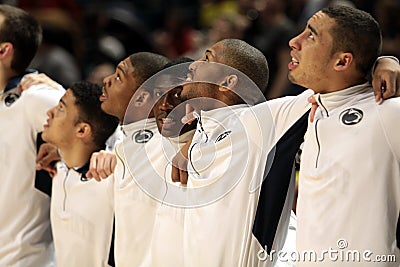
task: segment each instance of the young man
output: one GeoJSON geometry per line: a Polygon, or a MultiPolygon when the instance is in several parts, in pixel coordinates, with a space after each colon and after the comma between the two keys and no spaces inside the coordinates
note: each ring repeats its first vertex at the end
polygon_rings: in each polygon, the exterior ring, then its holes
{"type": "MultiPolygon", "coordinates": [[[[259,251],[264,249],[260,236],[252,232],[258,206],[262,182],[271,166],[267,162],[267,157],[277,141],[309,109],[307,98],[313,93],[309,90],[297,97],[290,97],[268,102],[249,108],[248,102],[253,106],[263,98],[259,88],[265,89],[268,79],[267,61],[260,51],[240,40],[228,39],[217,43],[207,50],[204,57],[190,66],[192,80],[183,86],[182,97],[189,100],[193,108],[199,112],[198,126],[190,148],[188,168],[189,176],[187,187],[188,208],[185,213],[184,234],[184,253],[186,266],[268,266],[272,261],[261,262],[258,258],[259,251]],[[258,71],[253,72],[255,65],[258,71]]],[[[273,239],[274,243],[268,244],[268,249],[282,249],[287,232],[294,187],[290,181],[290,170],[286,178],[282,177],[281,182],[290,188],[281,200],[271,200],[273,204],[282,205],[279,214],[266,214],[271,217],[277,217],[276,225],[267,225],[277,238],[273,239]]],[[[293,159],[288,158],[283,164],[289,171],[293,166],[293,159]]]]}
{"type": "MultiPolygon", "coordinates": [[[[144,90],[139,90],[139,87],[150,77],[160,71],[165,64],[168,63],[168,59],[160,55],[147,52],[139,52],[131,55],[119,63],[114,74],[107,76],[104,80],[103,93],[99,100],[102,102],[101,108],[107,113],[115,116],[119,118],[125,142],[132,144],[134,150],[139,148],[151,138],[157,130],[151,109],[155,101],[150,94],[144,90]]],[[[91,160],[90,171],[88,175],[98,180],[108,177],[112,172],[116,164],[115,157],[110,157],[103,151],[99,153],[95,153],[91,160]]]]}
{"type": "Polygon", "coordinates": [[[379,25],[369,14],[356,9],[338,6],[322,9],[310,18],[304,31],[290,41],[292,61],[289,65],[289,78],[292,82],[314,90],[313,105],[316,109],[315,115],[310,118],[302,154],[299,181],[297,247],[300,257],[299,266],[312,266],[319,264],[326,266],[397,266],[400,258],[400,150],[398,122],[400,118],[400,103],[398,98],[387,100],[381,105],[376,105],[372,88],[365,78],[381,48],[381,35],[379,25]],[[313,259],[304,258],[304,251],[314,251],[313,259]],[[324,252],[330,250],[337,251],[333,256],[324,252]],[[380,257],[387,259],[380,261],[380,257]]]}
{"type": "MultiPolygon", "coordinates": [[[[120,160],[117,165],[116,157],[114,153],[103,151],[93,153],[91,158],[89,171],[85,176],[92,177],[99,181],[103,178],[107,178],[112,172],[116,168],[113,176],[116,186],[115,196],[117,199],[124,194],[124,190],[121,192],[117,189],[122,187],[130,177],[130,171],[127,161],[133,159],[139,162],[143,157],[139,152],[143,147],[157,132],[157,128],[152,110],[155,100],[153,96],[149,91],[139,87],[149,78],[163,68],[168,61],[165,57],[152,53],[144,52],[140,52],[131,55],[119,63],[114,74],[107,76],[104,80],[104,84],[100,98],[102,110],[107,113],[116,116],[120,121],[123,134],[123,141],[116,146],[115,151],[120,160]],[[129,154],[129,158],[124,157],[127,152],[129,154]]],[[[124,229],[131,229],[132,220],[129,221],[129,226],[120,231],[121,225],[120,220],[126,216],[122,214],[116,220],[116,264],[120,265],[121,252],[125,247],[119,248],[120,240],[124,238],[124,229]]],[[[115,204],[116,214],[120,210],[124,203],[116,200],[115,204]]],[[[135,255],[132,251],[128,251],[127,255],[135,255]]],[[[31,79],[31,84],[37,82],[31,79]]],[[[138,186],[133,185],[133,190],[138,186]]],[[[43,81],[42,77],[36,77],[43,81]]]]}
{"type": "Polygon", "coordinates": [[[88,170],[90,157],[94,152],[105,148],[106,140],[115,130],[118,124],[118,119],[103,112],[100,107],[99,97],[102,89],[97,85],[86,82],[79,82],[72,85],[66,92],[57,105],[47,112],[48,116],[42,136],[45,141],[58,147],[63,162],[58,163],[57,174],[53,179],[51,205],[51,223],[54,241],[57,266],[108,266],[108,262],[112,235],[113,219],[113,181],[109,179],[101,183],[86,178],[85,175],[88,170]]]}
{"type": "Polygon", "coordinates": [[[0,139],[1,146],[0,167],[2,174],[0,180],[1,185],[0,190],[0,266],[52,266],[54,257],[50,225],[50,218],[49,214],[51,179],[35,179],[35,167],[37,136],[42,130],[46,115],[46,110],[55,105],[65,91],[51,89],[50,87],[36,86],[20,95],[16,87],[24,75],[25,71],[36,52],[41,41],[42,35],[41,27],[33,17],[20,9],[6,5],[0,5],[0,119],[2,127],[2,133],[0,139]]]}
{"type": "MultiPolygon", "coordinates": [[[[181,68],[181,63],[194,61],[183,58],[171,62],[164,66],[165,70],[158,73],[149,80],[151,86],[147,90],[154,98],[156,102],[152,110],[155,118],[159,134],[154,135],[145,145],[139,154],[140,160],[126,152],[128,168],[133,178],[132,184],[126,187],[133,192],[126,198],[117,200],[117,202],[124,201],[124,211],[116,214],[116,219],[122,227],[116,228],[121,230],[121,234],[124,238],[124,244],[116,247],[117,258],[116,263],[122,266],[183,266],[183,255],[175,252],[183,250],[183,220],[185,210],[181,207],[176,207],[173,201],[176,191],[181,195],[185,193],[185,188],[172,183],[170,176],[171,160],[180,147],[189,141],[196,124],[186,125],[181,123],[181,119],[185,114],[185,105],[181,103],[180,94],[182,90],[182,84],[186,77],[188,63],[181,68]]],[[[122,192],[119,197],[123,196],[122,192]]]]}
{"type": "Polygon", "coordinates": [[[224,40],[211,47],[200,62],[192,64],[192,73],[194,84],[185,84],[182,96],[190,99],[207,96],[209,100],[218,99],[220,102],[198,100],[190,102],[193,106],[207,111],[201,112],[197,129],[190,148],[189,175],[188,188],[205,188],[204,192],[196,193],[192,190],[188,190],[189,203],[202,207],[188,209],[185,218],[184,254],[187,258],[188,266],[270,266],[277,258],[277,253],[266,258],[264,252],[278,251],[282,248],[290,212],[290,199],[294,197],[291,191],[293,183],[291,177],[294,157],[301,142],[307,125],[306,102],[308,91],[297,97],[290,97],[267,102],[250,109],[237,106],[227,107],[225,106],[241,103],[226,87],[240,93],[243,88],[235,88],[237,81],[243,78],[224,71],[222,76],[213,80],[204,76],[212,67],[209,62],[223,63],[246,73],[261,88],[264,83],[251,73],[252,66],[256,65],[258,70],[263,69],[259,61],[261,56],[248,45],[237,40],[224,40]],[[271,165],[265,163],[271,163],[266,156],[276,156],[271,165]],[[255,64],[253,58],[245,58],[252,53],[259,63],[255,64]],[[207,199],[214,192],[220,190],[213,198],[207,199]],[[275,145],[275,155],[271,152],[275,145]],[[190,203],[193,198],[196,202],[190,203]]]}

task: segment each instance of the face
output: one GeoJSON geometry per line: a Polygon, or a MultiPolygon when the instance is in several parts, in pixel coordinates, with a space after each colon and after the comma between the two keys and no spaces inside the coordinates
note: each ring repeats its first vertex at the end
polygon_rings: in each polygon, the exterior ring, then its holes
{"type": "Polygon", "coordinates": [[[288,64],[289,72],[288,77],[290,81],[301,86],[312,89],[317,92],[323,89],[326,84],[331,78],[332,71],[335,61],[331,52],[333,39],[329,31],[335,23],[333,19],[329,18],[325,13],[318,12],[310,18],[304,31],[289,41],[289,46],[292,48],[291,53],[292,61],[288,64]]]}
{"type": "Polygon", "coordinates": [[[182,134],[186,133],[190,130],[195,128],[195,124],[189,125],[182,124],[181,119],[186,114],[185,107],[185,103],[182,104],[181,95],[182,87],[180,86],[172,89],[158,88],[154,89],[154,97],[159,100],[155,104],[153,110],[159,132],[166,137],[175,137],[182,134]]]}
{"type": "Polygon", "coordinates": [[[48,118],[47,122],[44,126],[44,130],[42,136],[45,141],[51,143],[55,145],[61,149],[65,146],[69,146],[74,137],[78,124],[77,124],[79,111],[75,105],[75,97],[71,90],[67,90],[63,97],[60,100],[57,106],[54,107],[47,111],[48,118]]]}
{"type": "Polygon", "coordinates": [[[134,68],[129,58],[129,57],[119,63],[115,71],[115,73],[104,78],[103,85],[103,93],[100,98],[101,103],[102,101],[101,107],[103,111],[109,114],[118,117],[122,121],[127,108],[131,98],[139,86],[135,78],[134,73],[134,68]]]}
{"type": "Polygon", "coordinates": [[[189,67],[190,73],[188,79],[188,83],[183,84],[183,89],[181,93],[182,100],[190,100],[192,105],[197,106],[203,110],[207,110],[207,101],[200,100],[192,100],[200,97],[208,98],[217,99],[218,95],[218,85],[209,83],[201,82],[192,82],[195,81],[209,81],[214,82],[219,84],[224,80],[225,76],[221,74],[219,68],[217,64],[207,64],[207,62],[224,63],[223,56],[223,47],[222,43],[218,42],[210,48],[206,50],[204,56],[200,59],[192,63],[189,67]]]}

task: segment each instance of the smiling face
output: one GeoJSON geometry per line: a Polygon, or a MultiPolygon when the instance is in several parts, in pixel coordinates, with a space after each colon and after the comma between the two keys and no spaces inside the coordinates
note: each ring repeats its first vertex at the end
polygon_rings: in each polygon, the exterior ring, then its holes
{"type": "Polygon", "coordinates": [[[54,107],[47,111],[48,118],[43,131],[42,136],[45,141],[50,143],[60,148],[71,145],[73,139],[78,128],[78,123],[79,113],[76,105],[75,104],[75,97],[69,88],[64,95],[60,100],[57,106],[54,107]]]}
{"type": "Polygon", "coordinates": [[[123,121],[124,115],[129,103],[131,98],[134,94],[139,86],[139,85],[135,78],[134,73],[135,70],[133,66],[129,57],[124,60],[118,64],[114,74],[111,75],[104,78],[103,94],[101,95],[100,100],[102,102],[101,107],[103,111],[111,115],[118,117],[120,121],[123,121]]]}
{"type": "Polygon", "coordinates": [[[326,83],[332,80],[332,72],[335,60],[331,52],[332,51],[333,39],[330,33],[330,29],[335,25],[335,21],[321,11],[313,15],[308,22],[306,27],[303,32],[289,41],[289,46],[292,48],[291,53],[292,61],[288,64],[289,72],[288,77],[291,82],[312,89],[316,92],[323,92],[326,83]]]}
{"type": "Polygon", "coordinates": [[[165,137],[175,137],[179,135],[183,134],[195,128],[195,123],[190,125],[182,124],[181,119],[186,113],[185,108],[185,104],[182,104],[181,96],[182,86],[179,86],[172,89],[158,88],[154,89],[154,96],[159,99],[154,106],[153,111],[155,116],[158,129],[161,134],[165,137]]]}

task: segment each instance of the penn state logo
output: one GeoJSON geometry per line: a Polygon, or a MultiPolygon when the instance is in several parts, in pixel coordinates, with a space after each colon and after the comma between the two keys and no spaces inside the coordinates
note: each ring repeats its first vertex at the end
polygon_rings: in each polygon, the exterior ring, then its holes
{"type": "Polygon", "coordinates": [[[353,125],[357,124],[362,120],[363,116],[363,112],[359,109],[354,108],[350,108],[345,110],[340,114],[340,119],[343,124],[348,125],[353,125]]]}
{"type": "Polygon", "coordinates": [[[136,131],[133,135],[133,137],[136,143],[147,143],[153,136],[153,132],[145,129],[146,130],[142,130],[136,131]]]}
{"type": "Polygon", "coordinates": [[[231,131],[229,130],[230,131],[226,131],[219,135],[216,140],[215,143],[220,141],[224,139],[225,138],[230,135],[231,131]]]}
{"type": "Polygon", "coordinates": [[[4,100],[6,106],[8,107],[12,105],[19,97],[19,95],[15,93],[11,93],[7,95],[4,100]]]}

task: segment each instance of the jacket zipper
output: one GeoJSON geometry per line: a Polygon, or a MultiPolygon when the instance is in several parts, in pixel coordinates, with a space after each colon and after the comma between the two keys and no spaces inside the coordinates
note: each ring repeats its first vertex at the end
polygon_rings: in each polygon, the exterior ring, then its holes
{"type": "Polygon", "coordinates": [[[63,182],[64,197],[63,206],[63,210],[65,213],[66,209],[66,203],[67,195],[66,184],[69,173],[69,169],[70,170],[69,168],[66,173],[66,175],[63,182]]]}
{"type": "Polygon", "coordinates": [[[318,166],[318,163],[320,154],[320,150],[321,150],[318,134],[318,130],[317,127],[319,120],[318,118],[315,122],[315,132],[317,144],[318,148],[316,160],[315,164],[315,168],[319,167],[318,166]]]}
{"type": "MultiPolygon", "coordinates": [[[[318,150],[315,164],[315,168],[319,167],[318,166],[318,163],[320,155],[321,148],[318,135],[318,131],[317,126],[318,128],[318,123],[320,119],[316,119],[315,124],[315,131],[317,146],[318,146],[318,150]]],[[[321,100],[320,94],[318,97],[318,105],[324,110],[326,114],[326,117],[329,117],[329,113],[325,106],[323,104],[321,100]]]]}

